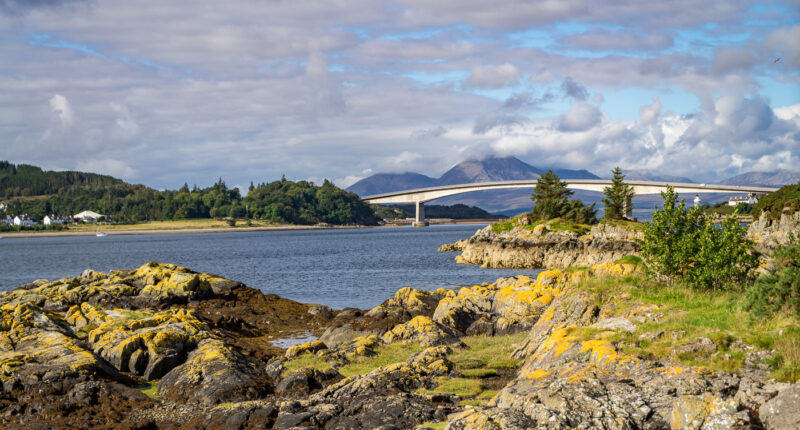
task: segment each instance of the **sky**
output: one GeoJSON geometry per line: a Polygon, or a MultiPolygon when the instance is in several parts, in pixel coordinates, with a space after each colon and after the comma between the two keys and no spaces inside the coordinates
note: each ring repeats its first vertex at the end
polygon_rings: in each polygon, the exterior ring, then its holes
{"type": "Polygon", "coordinates": [[[162,189],[190,185],[209,186],[221,177],[229,186],[272,181],[282,177],[320,182],[327,177],[343,188],[373,173],[414,171],[436,177],[464,159],[513,155],[537,167],[583,168],[604,176],[615,166],[681,176],[711,183],[746,171],[800,170],[800,1],[751,2],[737,1],[544,0],[527,2],[516,0],[317,0],[227,1],[209,0],[0,0],[0,159],[40,166],[46,169],[91,171],[162,189]]]}

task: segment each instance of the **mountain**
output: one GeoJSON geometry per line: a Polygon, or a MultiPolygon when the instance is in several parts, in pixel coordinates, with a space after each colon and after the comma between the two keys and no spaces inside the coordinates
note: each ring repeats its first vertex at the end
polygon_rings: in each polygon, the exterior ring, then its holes
{"type": "Polygon", "coordinates": [[[468,183],[536,179],[544,171],[530,165],[514,157],[489,157],[482,160],[471,159],[459,163],[443,174],[435,183],[436,186],[468,183]]]}
{"type": "Polygon", "coordinates": [[[381,174],[376,174],[360,180],[346,189],[349,191],[354,192],[360,196],[366,196],[385,193],[402,190],[430,187],[434,185],[436,179],[420,174],[412,172],[396,174],[383,173],[381,174]]]}
{"type": "Polygon", "coordinates": [[[584,169],[578,170],[563,169],[557,168],[553,168],[553,172],[562,179],[601,179],[600,177],[584,169]]]}
{"type": "Polygon", "coordinates": [[[743,185],[766,186],[781,186],[793,184],[800,182],[800,171],[792,171],[783,169],[770,172],[748,172],[722,180],[718,183],[729,185],[743,185]]]}
{"type": "Polygon", "coordinates": [[[656,173],[641,169],[627,169],[623,171],[626,180],[635,181],[656,181],[680,183],[694,183],[695,181],[689,178],[685,177],[656,173]]]}

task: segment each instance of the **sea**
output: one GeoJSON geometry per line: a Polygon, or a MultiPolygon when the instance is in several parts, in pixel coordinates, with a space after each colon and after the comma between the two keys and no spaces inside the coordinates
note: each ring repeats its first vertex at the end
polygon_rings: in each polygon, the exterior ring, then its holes
{"type": "Polygon", "coordinates": [[[54,279],[78,275],[87,268],[105,272],[115,269],[134,269],[149,261],[178,264],[198,272],[211,273],[230,279],[240,281],[251,287],[301,302],[324,304],[337,309],[351,307],[366,309],[376,306],[405,286],[428,290],[492,282],[498,278],[523,274],[534,277],[540,270],[508,269],[491,269],[455,263],[454,258],[457,253],[436,251],[443,244],[467,238],[486,225],[472,224],[434,225],[422,228],[398,227],[316,230],[257,231],[218,233],[86,236],[68,236],[0,239],[0,292],[37,279],[54,279]]]}

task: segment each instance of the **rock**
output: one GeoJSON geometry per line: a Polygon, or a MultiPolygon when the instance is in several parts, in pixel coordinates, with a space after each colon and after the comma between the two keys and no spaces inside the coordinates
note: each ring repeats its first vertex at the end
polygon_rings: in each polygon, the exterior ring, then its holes
{"type": "Polygon", "coordinates": [[[391,330],[383,335],[382,340],[386,343],[390,343],[400,341],[415,341],[426,347],[442,345],[464,345],[459,339],[457,333],[452,329],[437,323],[427,316],[419,315],[407,322],[396,326],[391,330]]]}
{"type": "Polygon", "coordinates": [[[639,253],[640,248],[637,242],[632,239],[637,233],[628,233],[622,234],[618,227],[606,226],[606,232],[601,232],[598,227],[593,228],[593,232],[580,236],[573,232],[557,231],[550,231],[548,226],[540,225],[533,229],[519,227],[512,230],[498,233],[488,226],[478,231],[461,245],[462,251],[456,258],[456,263],[479,264],[485,267],[508,268],[566,268],[572,266],[590,266],[603,263],[610,263],[629,255],[635,255],[639,253]]]}
{"type": "Polygon", "coordinates": [[[328,378],[323,373],[316,369],[308,367],[289,374],[282,379],[275,389],[275,392],[282,395],[296,396],[309,394],[323,387],[322,381],[328,378]]]}
{"type": "Polygon", "coordinates": [[[757,220],[750,224],[747,233],[747,238],[754,241],[756,250],[763,253],[771,254],[780,246],[787,245],[790,241],[791,235],[800,230],[800,212],[791,213],[786,211],[781,214],[780,219],[770,219],[770,215],[765,212],[761,214],[757,220]]]}
{"type": "Polygon", "coordinates": [[[645,333],[639,336],[639,339],[645,340],[651,342],[655,341],[663,337],[665,332],[664,330],[657,330],[659,331],[645,333]]]}
{"type": "Polygon", "coordinates": [[[671,428],[679,429],[692,429],[731,428],[734,423],[738,420],[733,416],[736,414],[738,405],[735,400],[729,400],[725,401],[718,397],[711,395],[703,396],[683,396],[677,399],[673,404],[672,412],[669,416],[671,428]]]}
{"type": "Polygon", "coordinates": [[[358,337],[349,342],[329,351],[325,356],[335,359],[346,361],[358,356],[370,356],[375,355],[375,348],[382,344],[381,338],[376,335],[369,335],[358,337]]]}
{"type": "Polygon", "coordinates": [[[387,318],[402,322],[407,321],[416,316],[432,316],[441,298],[455,294],[451,290],[441,289],[432,292],[428,291],[415,289],[408,287],[404,287],[397,291],[393,297],[385,301],[380,305],[367,312],[366,316],[376,318],[387,318]]]}
{"type": "Polygon", "coordinates": [[[286,350],[285,358],[290,359],[306,353],[315,353],[322,350],[327,349],[327,347],[322,341],[318,340],[313,340],[315,341],[306,342],[297,345],[293,345],[286,350]]]}
{"type": "Polygon", "coordinates": [[[122,317],[121,321],[113,320],[105,323],[90,332],[88,338],[95,353],[101,356],[119,371],[133,371],[149,380],[158,379],[183,362],[190,350],[194,349],[200,341],[212,337],[204,323],[198,320],[193,313],[182,309],[175,312],[166,311],[141,319],[126,320],[122,317]]]}
{"type": "Polygon", "coordinates": [[[268,375],[254,363],[219,340],[213,339],[204,339],[189,355],[186,362],[168,372],[160,381],[158,391],[163,398],[175,401],[198,401],[208,404],[216,404],[224,402],[235,402],[258,399],[273,391],[268,375]]]}
{"type": "Polygon", "coordinates": [[[466,240],[460,240],[451,244],[443,244],[438,248],[438,252],[457,252],[462,251],[466,243],[466,240]]]}
{"type": "Polygon", "coordinates": [[[759,415],[766,429],[785,430],[800,428],[800,382],[782,391],[771,400],[767,402],[759,408],[759,415]]]}
{"type": "Polygon", "coordinates": [[[614,317],[612,318],[608,318],[601,320],[594,324],[594,327],[600,329],[621,330],[629,332],[635,331],[636,326],[626,318],[618,317],[614,317]]]}
{"type": "Polygon", "coordinates": [[[711,339],[704,337],[700,337],[694,342],[673,348],[671,355],[674,357],[678,357],[683,354],[701,353],[710,354],[717,350],[717,346],[711,339]]]}

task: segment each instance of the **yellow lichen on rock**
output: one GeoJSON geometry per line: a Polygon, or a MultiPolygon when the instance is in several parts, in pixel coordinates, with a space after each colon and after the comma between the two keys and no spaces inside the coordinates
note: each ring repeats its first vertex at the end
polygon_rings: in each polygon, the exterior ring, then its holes
{"type": "Polygon", "coordinates": [[[613,363],[621,365],[632,363],[638,363],[639,359],[637,357],[627,354],[619,354],[609,341],[605,340],[590,340],[583,342],[580,352],[591,352],[591,361],[601,366],[613,363]]]}
{"type": "Polygon", "coordinates": [[[437,323],[427,316],[419,315],[405,323],[397,325],[383,335],[382,340],[386,343],[392,343],[398,341],[417,341],[424,346],[431,346],[454,343],[458,342],[458,336],[450,329],[437,323]]]}
{"type": "Polygon", "coordinates": [[[559,328],[553,331],[553,333],[544,340],[533,357],[536,359],[541,358],[546,354],[553,350],[553,357],[557,357],[575,345],[578,337],[569,334],[577,328],[577,326],[573,324],[568,326],[559,328]]]}
{"type": "Polygon", "coordinates": [[[305,353],[315,353],[321,350],[327,349],[327,346],[323,342],[318,340],[306,342],[297,345],[293,345],[288,348],[285,354],[285,358],[290,359],[296,357],[305,353]]]}
{"type": "Polygon", "coordinates": [[[543,378],[552,374],[552,371],[540,368],[538,368],[530,372],[523,372],[524,377],[528,378],[529,379],[539,379],[543,378]]]}

